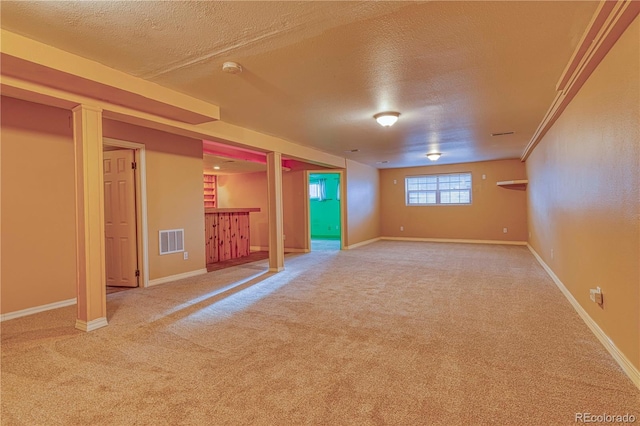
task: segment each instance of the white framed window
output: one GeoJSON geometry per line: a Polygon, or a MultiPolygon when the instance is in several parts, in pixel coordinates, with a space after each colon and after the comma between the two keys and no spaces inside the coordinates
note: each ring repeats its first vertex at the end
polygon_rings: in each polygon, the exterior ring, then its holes
{"type": "Polygon", "coordinates": [[[316,183],[310,183],[309,186],[309,195],[310,199],[320,199],[320,187],[319,183],[315,182],[316,183]]]}
{"type": "Polygon", "coordinates": [[[472,180],[471,173],[453,173],[449,174],[432,175],[414,176],[407,176],[405,179],[405,200],[407,206],[442,205],[462,205],[471,204],[472,180]]]}
{"type": "Polygon", "coordinates": [[[326,179],[320,179],[317,181],[309,183],[309,198],[313,200],[317,200],[322,201],[326,199],[326,179]]]}

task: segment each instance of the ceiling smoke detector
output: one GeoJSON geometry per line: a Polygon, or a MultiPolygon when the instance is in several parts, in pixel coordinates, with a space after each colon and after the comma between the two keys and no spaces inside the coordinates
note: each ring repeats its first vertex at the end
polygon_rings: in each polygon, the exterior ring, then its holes
{"type": "Polygon", "coordinates": [[[227,73],[234,74],[238,74],[242,72],[242,66],[239,64],[235,62],[224,62],[222,68],[223,71],[227,73]]]}

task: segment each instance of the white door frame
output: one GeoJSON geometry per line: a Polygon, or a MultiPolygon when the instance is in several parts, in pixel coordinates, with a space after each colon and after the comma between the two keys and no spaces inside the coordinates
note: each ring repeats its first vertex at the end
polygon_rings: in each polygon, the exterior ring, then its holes
{"type": "Polygon", "coordinates": [[[323,170],[305,170],[305,188],[304,192],[305,200],[305,216],[306,218],[305,223],[306,239],[305,244],[307,249],[311,252],[311,227],[310,223],[311,219],[309,191],[310,174],[339,174],[340,200],[340,238],[341,250],[346,250],[346,246],[345,241],[347,229],[346,226],[346,191],[345,172],[342,168],[338,170],[326,169],[323,170]]]}
{"type": "Polygon", "coordinates": [[[146,171],[146,154],[145,145],[137,143],[103,137],[103,145],[134,150],[134,159],[138,166],[135,171],[136,177],[136,204],[139,208],[136,213],[137,231],[137,239],[138,264],[141,269],[140,278],[140,286],[147,288],[149,283],[148,233],[147,202],[146,171]]]}

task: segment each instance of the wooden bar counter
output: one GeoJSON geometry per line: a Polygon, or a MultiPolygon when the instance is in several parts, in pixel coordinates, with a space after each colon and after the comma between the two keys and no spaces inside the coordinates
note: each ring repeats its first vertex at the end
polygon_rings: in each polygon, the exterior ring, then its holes
{"type": "Polygon", "coordinates": [[[259,212],[261,208],[205,208],[205,226],[206,258],[207,264],[240,257],[247,256],[250,252],[250,230],[249,213],[254,212],[259,212]]]}

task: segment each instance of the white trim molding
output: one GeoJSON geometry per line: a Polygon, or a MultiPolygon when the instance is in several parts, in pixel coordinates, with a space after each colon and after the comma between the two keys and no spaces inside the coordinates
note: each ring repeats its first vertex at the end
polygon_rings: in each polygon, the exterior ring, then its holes
{"type": "Polygon", "coordinates": [[[622,352],[617,347],[593,319],[589,315],[548,265],[542,259],[531,245],[527,244],[528,248],[536,259],[551,278],[584,322],[600,342],[629,377],[636,387],[640,388],[640,372],[622,352]]]}
{"type": "Polygon", "coordinates": [[[309,250],[306,252],[311,252],[311,215],[309,190],[310,174],[339,174],[339,196],[341,201],[339,206],[340,214],[340,246],[342,250],[347,249],[346,243],[348,226],[347,219],[347,174],[346,170],[347,164],[345,159],[345,163],[342,169],[337,169],[305,170],[305,179],[304,192],[303,196],[305,200],[304,208],[302,213],[305,218],[305,245],[309,250]]]}
{"type": "Polygon", "coordinates": [[[367,245],[381,240],[381,237],[377,237],[375,238],[359,242],[345,247],[345,250],[350,250],[367,245]]]}
{"type": "Polygon", "coordinates": [[[0,322],[9,320],[30,315],[50,310],[56,309],[73,305],[77,304],[77,298],[73,298],[65,300],[48,304],[42,305],[8,313],[0,315],[0,322]]]}
{"type": "Polygon", "coordinates": [[[530,141],[524,150],[520,160],[525,161],[572,100],[589,77],[626,29],[640,12],[640,2],[633,0],[616,0],[612,1],[601,1],[597,9],[560,78],[556,86],[557,94],[530,141]]]}
{"type": "Polygon", "coordinates": [[[201,275],[207,273],[207,268],[202,268],[204,269],[200,269],[179,274],[164,277],[151,280],[150,279],[148,283],[148,287],[161,284],[172,282],[178,280],[192,277],[201,275]]]}
{"type": "Polygon", "coordinates": [[[524,241],[513,241],[491,240],[458,239],[425,238],[399,237],[381,237],[380,240],[401,241],[428,242],[451,243],[479,244],[507,245],[526,246],[528,242],[524,241]]]}
{"type": "Polygon", "coordinates": [[[311,251],[303,248],[288,248],[286,247],[284,248],[285,254],[290,253],[308,253],[311,251]]]}
{"type": "Polygon", "coordinates": [[[76,321],[75,328],[85,332],[89,332],[107,326],[108,324],[106,317],[101,317],[88,322],[78,319],[76,321]]]}
{"type": "MultiPolygon", "coordinates": [[[[302,248],[289,248],[285,247],[284,249],[285,253],[308,253],[311,251],[310,250],[302,248]]],[[[256,246],[250,246],[250,252],[266,251],[270,251],[268,247],[256,246]]]]}
{"type": "Polygon", "coordinates": [[[143,144],[103,137],[103,144],[105,145],[123,148],[132,149],[136,151],[136,161],[138,161],[138,166],[136,180],[136,203],[139,204],[139,209],[136,213],[137,221],[139,218],[141,227],[138,237],[139,241],[137,242],[140,253],[139,263],[141,261],[142,275],[142,280],[141,287],[149,287],[149,258],[148,254],[149,250],[148,223],[146,164],[146,146],[143,144]]]}

